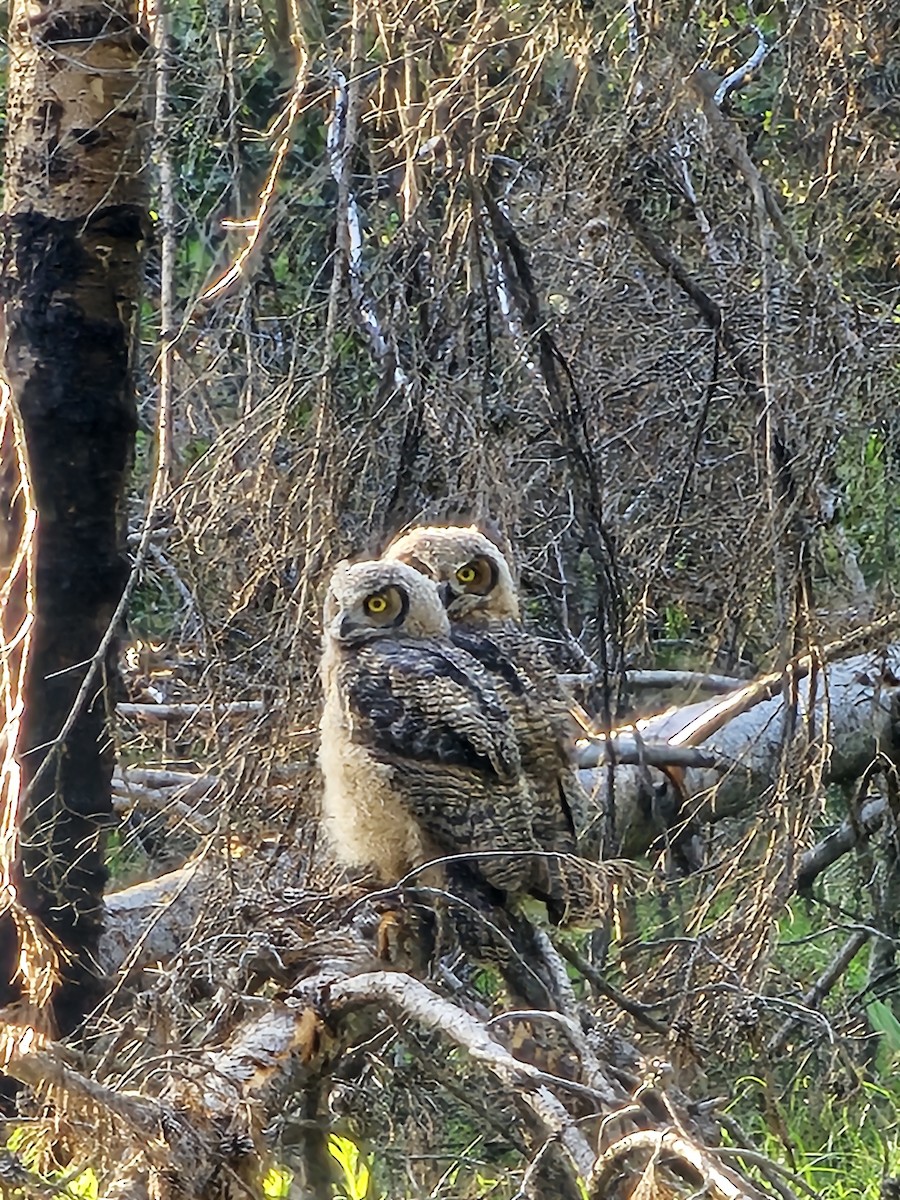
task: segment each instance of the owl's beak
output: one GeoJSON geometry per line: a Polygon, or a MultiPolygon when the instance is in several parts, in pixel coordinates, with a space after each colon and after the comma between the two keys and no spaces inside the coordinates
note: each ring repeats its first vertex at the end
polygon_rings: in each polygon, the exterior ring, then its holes
{"type": "Polygon", "coordinates": [[[438,585],[438,589],[441,602],[444,608],[448,609],[454,598],[453,592],[449,583],[446,581],[438,585]]]}
{"type": "Polygon", "coordinates": [[[350,615],[345,615],[341,620],[337,630],[337,635],[340,640],[349,640],[357,629],[357,624],[350,615]]]}

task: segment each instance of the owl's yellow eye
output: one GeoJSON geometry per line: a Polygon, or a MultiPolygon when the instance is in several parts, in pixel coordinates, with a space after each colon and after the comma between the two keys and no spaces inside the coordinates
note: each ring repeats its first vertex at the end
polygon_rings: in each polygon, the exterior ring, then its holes
{"type": "Polygon", "coordinates": [[[497,573],[495,565],[487,557],[477,557],[462,565],[455,570],[455,580],[469,595],[482,596],[488,595],[497,584],[497,573]]]}
{"type": "Polygon", "coordinates": [[[408,596],[398,587],[391,584],[382,589],[371,593],[363,599],[362,606],[369,627],[386,628],[402,624],[408,610],[408,596]]]}

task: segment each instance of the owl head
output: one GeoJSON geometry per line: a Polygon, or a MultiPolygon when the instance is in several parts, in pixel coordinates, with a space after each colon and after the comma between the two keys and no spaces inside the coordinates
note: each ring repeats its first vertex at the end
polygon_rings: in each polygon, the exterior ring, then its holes
{"type": "Polygon", "coordinates": [[[497,546],[476,527],[447,526],[415,528],[394,541],[385,552],[384,559],[407,564],[436,582],[451,621],[519,620],[519,604],[509,565],[497,546]]]}
{"type": "Polygon", "coordinates": [[[449,621],[435,583],[405,563],[381,561],[342,562],[335,569],[330,581],[324,606],[323,629],[326,637],[338,642],[352,644],[386,636],[439,637],[449,635],[449,621]]]}

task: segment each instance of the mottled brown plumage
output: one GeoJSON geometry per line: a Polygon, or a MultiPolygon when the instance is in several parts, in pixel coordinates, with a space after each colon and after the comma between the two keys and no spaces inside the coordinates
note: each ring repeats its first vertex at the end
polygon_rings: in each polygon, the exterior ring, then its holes
{"type": "Polygon", "coordinates": [[[340,860],[352,865],[373,865],[384,880],[393,880],[433,857],[467,855],[464,868],[507,900],[530,893],[558,909],[566,903],[553,863],[537,833],[544,817],[521,755],[517,733],[500,689],[484,665],[449,638],[449,623],[435,584],[402,562],[382,562],[340,566],[333,574],[325,607],[322,677],[325,693],[320,758],[325,781],[324,812],[326,830],[340,860]]]}
{"type": "MultiPolygon", "coordinates": [[[[523,767],[538,803],[533,824],[536,840],[547,850],[563,856],[574,854],[586,820],[586,799],[571,759],[571,720],[568,703],[560,688],[555,671],[539,641],[518,624],[519,604],[508,563],[496,545],[475,527],[446,527],[416,528],[390,544],[384,558],[413,566],[437,583],[451,621],[451,637],[455,646],[475,658],[488,673],[509,711],[521,753],[523,767]]],[[[548,869],[555,874],[575,878],[558,859],[550,859],[548,869]]],[[[565,905],[549,907],[553,920],[565,919],[565,905]]],[[[552,891],[562,895],[571,890],[558,879],[552,891]]],[[[577,910],[583,907],[578,898],[567,896],[577,910]]]]}

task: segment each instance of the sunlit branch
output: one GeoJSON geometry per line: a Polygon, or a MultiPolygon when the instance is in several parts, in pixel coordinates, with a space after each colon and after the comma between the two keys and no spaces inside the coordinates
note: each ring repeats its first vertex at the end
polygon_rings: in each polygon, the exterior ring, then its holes
{"type": "Polygon", "coordinates": [[[19,940],[18,970],[29,998],[39,1007],[47,1003],[57,972],[57,957],[51,944],[20,906],[13,871],[18,848],[18,832],[23,793],[21,767],[16,757],[24,708],[24,686],[35,616],[34,567],[37,514],[29,473],[24,434],[8,382],[0,378],[0,440],[9,468],[15,475],[15,485],[10,488],[8,522],[19,525],[17,545],[0,586],[0,682],[3,710],[3,757],[0,776],[0,909],[13,915],[19,940]]]}
{"type": "Polygon", "coordinates": [[[247,239],[224,274],[198,297],[197,304],[206,304],[218,297],[244,275],[247,264],[261,237],[271,208],[282,169],[293,142],[293,126],[300,111],[306,84],[308,61],[307,57],[301,57],[296,76],[294,89],[287,106],[276,122],[274,128],[282,130],[265,182],[259,194],[259,204],[255,214],[246,220],[238,222],[227,222],[227,228],[246,230],[247,239]]]}
{"type": "Polygon", "coordinates": [[[766,42],[761,31],[758,26],[752,26],[759,42],[754,51],[748,59],[737,68],[725,76],[713,95],[713,102],[716,106],[720,107],[729,93],[743,83],[750,74],[761,65],[768,53],[770,48],[766,42]]]}

